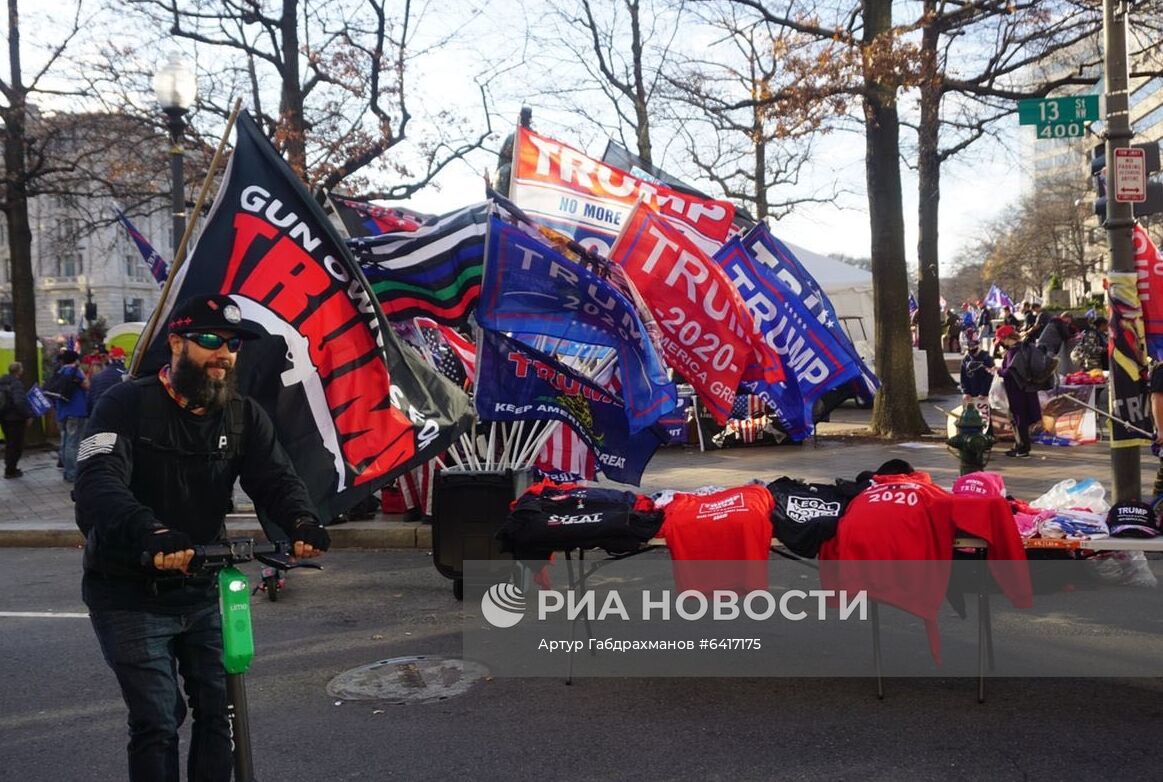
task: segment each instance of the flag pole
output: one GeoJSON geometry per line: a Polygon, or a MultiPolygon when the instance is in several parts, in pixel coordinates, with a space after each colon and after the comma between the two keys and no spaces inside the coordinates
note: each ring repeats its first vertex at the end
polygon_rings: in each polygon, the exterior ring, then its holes
{"type": "MultiPolygon", "coordinates": [[[[155,331],[175,277],[184,260],[188,243],[197,220],[191,219],[187,223],[175,256],[172,260],[169,272],[158,303],[134,349],[129,370],[130,377],[135,376],[154,337],[155,331]]],[[[192,213],[195,217],[200,214],[222,157],[226,145],[242,106],[242,99],[237,98],[225,129],[209,166],[192,213]]]]}

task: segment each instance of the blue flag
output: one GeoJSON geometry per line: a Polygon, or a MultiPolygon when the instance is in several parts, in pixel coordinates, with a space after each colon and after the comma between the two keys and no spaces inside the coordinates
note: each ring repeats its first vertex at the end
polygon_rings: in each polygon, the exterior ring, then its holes
{"type": "Polygon", "coordinates": [[[641,432],[677,406],[677,390],[650,339],[633,303],[598,274],[567,258],[515,226],[509,225],[494,216],[490,218],[485,269],[476,321],[484,328],[524,335],[538,335],[572,343],[613,348],[618,357],[618,377],[631,432],[641,432]]]}
{"type": "Polygon", "coordinates": [[[649,427],[634,434],[630,432],[624,405],[621,400],[552,358],[496,331],[482,329],[480,333],[475,400],[478,413],[486,421],[558,420],[572,427],[594,453],[599,468],[610,480],[638,485],[646,465],[666,436],[662,427],[649,427]]]}
{"type": "Polygon", "coordinates": [[[908,307],[910,316],[918,310],[919,306],[915,297],[911,291],[910,291],[908,295],[908,307]]]}
{"type": "MultiPolygon", "coordinates": [[[[861,364],[852,361],[839,332],[828,328],[815,318],[802,297],[785,284],[774,268],[761,263],[749,254],[740,239],[732,239],[716,254],[715,259],[731,279],[747,305],[767,344],[779,353],[786,371],[794,379],[801,398],[802,410],[797,418],[810,428],[813,404],[822,394],[861,376],[861,364]]],[[[785,395],[779,410],[784,411],[793,398],[785,395]]]]}
{"type": "Polygon", "coordinates": [[[996,284],[992,284],[983,301],[984,305],[988,308],[993,309],[1000,309],[1004,307],[1013,307],[1013,303],[1009,296],[1004,293],[996,284]]]}
{"type": "Polygon", "coordinates": [[[149,242],[120,210],[115,210],[116,217],[122,224],[135,244],[152,276],[159,285],[163,287],[168,275],[168,264],[149,242]]]}
{"type": "Polygon", "coordinates": [[[818,323],[830,330],[859,370],[861,397],[869,402],[880,383],[875,375],[866,367],[849,338],[839,330],[839,319],[831,302],[816,281],[790,249],[770,232],[763,223],[759,223],[742,237],[742,243],[750,256],[774,270],[779,279],[799,298],[818,323]]]}

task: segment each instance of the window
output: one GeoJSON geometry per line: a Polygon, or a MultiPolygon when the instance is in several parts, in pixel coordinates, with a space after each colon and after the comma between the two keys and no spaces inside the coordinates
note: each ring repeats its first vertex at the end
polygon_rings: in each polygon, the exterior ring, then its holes
{"type": "Polygon", "coordinates": [[[149,280],[149,272],[141,255],[134,251],[125,254],[126,268],[126,275],[129,280],[137,282],[144,282],[149,280]]]}
{"type": "Polygon", "coordinates": [[[75,304],[73,299],[63,299],[56,302],[57,308],[57,321],[58,325],[72,325],[76,323],[76,317],[75,304]]]}
{"type": "Polygon", "coordinates": [[[75,252],[65,252],[58,255],[57,260],[56,277],[61,278],[74,278],[83,273],[81,257],[79,253],[75,252]]]}
{"type": "Polygon", "coordinates": [[[13,304],[9,301],[0,301],[0,329],[11,330],[14,319],[14,313],[13,304]]]}
{"type": "Polygon", "coordinates": [[[124,322],[144,321],[144,300],[140,298],[125,299],[124,312],[124,322]]]}

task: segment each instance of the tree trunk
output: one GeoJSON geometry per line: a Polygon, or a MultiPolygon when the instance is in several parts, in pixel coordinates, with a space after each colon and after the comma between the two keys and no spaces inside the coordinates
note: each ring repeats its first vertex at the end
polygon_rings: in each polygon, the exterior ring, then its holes
{"type": "Polygon", "coordinates": [[[648,104],[642,67],[643,44],[641,39],[640,18],[640,8],[637,0],[630,0],[627,5],[630,16],[632,35],[632,55],[634,86],[634,107],[636,119],[636,130],[638,155],[648,166],[652,165],[652,150],[648,104]]]}
{"type": "MultiPolygon", "coordinates": [[[[953,391],[955,384],[945,363],[941,335],[943,318],[940,306],[940,275],[938,238],[940,182],[939,136],[942,89],[937,66],[937,47],[941,30],[933,23],[924,28],[922,35],[922,78],[920,92],[920,123],[918,131],[918,181],[919,185],[918,216],[918,320],[919,347],[927,353],[928,383],[930,390],[953,391]]],[[[925,0],[925,9],[927,17],[935,13],[935,0],[925,0]]]]}
{"type": "Polygon", "coordinates": [[[288,163],[298,176],[306,181],[307,167],[305,146],[306,130],[304,126],[304,101],[299,64],[299,43],[297,25],[298,20],[297,11],[298,0],[283,0],[283,10],[280,22],[283,54],[281,68],[282,84],[280,106],[280,118],[284,135],[284,149],[288,163]]]}
{"type": "Polygon", "coordinates": [[[902,194],[899,166],[899,123],[896,104],[896,86],[888,81],[893,75],[869,50],[879,36],[889,34],[892,15],[892,0],[867,0],[864,4],[864,107],[866,131],[866,171],[871,233],[871,258],[874,289],[874,307],[876,342],[876,372],[882,384],[875,398],[871,426],[873,434],[889,437],[914,437],[929,431],[921,414],[916,394],[907,303],[907,281],[902,194]]]}
{"type": "MultiPolygon", "coordinates": [[[[26,387],[39,382],[38,359],[40,348],[36,332],[35,280],[32,268],[32,238],[28,210],[28,185],[26,155],[26,89],[22,81],[18,1],[8,0],[10,80],[11,97],[8,108],[2,112],[5,168],[5,196],[4,210],[7,220],[15,338],[15,356],[24,368],[23,380],[26,387]]],[[[27,437],[30,444],[42,442],[43,435],[39,417],[27,437]]],[[[6,372],[8,367],[2,367],[0,372],[6,372]]]]}

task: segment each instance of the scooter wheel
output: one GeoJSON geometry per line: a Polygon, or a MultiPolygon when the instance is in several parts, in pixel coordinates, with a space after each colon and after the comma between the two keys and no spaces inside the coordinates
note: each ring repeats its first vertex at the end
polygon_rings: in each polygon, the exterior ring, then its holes
{"type": "Polygon", "coordinates": [[[264,589],[268,597],[271,602],[277,602],[279,598],[279,593],[280,589],[277,576],[263,578],[264,585],[264,589]]]}
{"type": "Polygon", "coordinates": [[[464,585],[462,579],[456,579],[453,581],[452,588],[454,598],[459,601],[463,601],[464,597],[464,585]]]}

